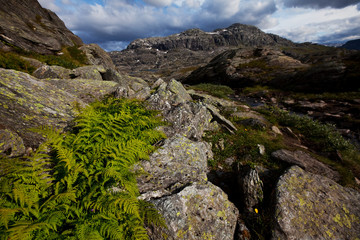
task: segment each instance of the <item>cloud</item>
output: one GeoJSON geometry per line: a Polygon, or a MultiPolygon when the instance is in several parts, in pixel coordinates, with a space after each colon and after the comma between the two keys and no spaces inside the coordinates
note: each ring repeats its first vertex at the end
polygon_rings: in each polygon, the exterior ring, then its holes
{"type": "Polygon", "coordinates": [[[342,8],[360,3],[360,0],[283,0],[284,5],[287,7],[296,7],[313,8],[317,9],[329,7],[334,8],[338,8],[336,9],[342,8]]]}
{"type": "Polygon", "coordinates": [[[172,4],[172,0],[142,0],[146,3],[153,6],[159,7],[163,7],[168,6],[172,4]]]}

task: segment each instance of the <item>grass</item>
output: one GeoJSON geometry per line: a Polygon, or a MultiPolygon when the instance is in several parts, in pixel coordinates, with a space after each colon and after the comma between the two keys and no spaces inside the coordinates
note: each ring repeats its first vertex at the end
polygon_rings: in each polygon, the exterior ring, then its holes
{"type": "Polygon", "coordinates": [[[188,87],[197,91],[205,92],[213,96],[220,98],[228,99],[228,95],[234,94],[234,90],[227,86],[221,85],[212,84],[206,83],[201,84],[195,85],[188,87]]]}
{"type": "Polygon", "coordinates": [[[11,69],[28,73],[32,74],[31,73],[36,70],[35,69],[33,66],[31,66],[29,62],[23,59],[17,54],[9,52],[1,52],[0,50],[0,68],[11,69]]]}
{"type": "Polygon", "coordinates": [[[269,120],[274,123],[289,127],[295,132],[303,135],[305,140],[305,144],[311,149],[323,155],[323,157],[319,156],[315,157],[319,160],[337,169],[341,176],[341,180],[340,183],[344,186],[357,188],[354,177],[360,178],[360,154],[354,145],[342,137],[333,125],[329,124],[324,124],[318,121],[314,120],[307,116],[301,116],[273,107],[268,107],[270,108],[261,110],[262,113],[267,115],[269,120]],[[334,156],[340,156],[341,160],[335,158],[334,156]]]}
{"type": "Polygon", "coordinates": [[[31,66],[29,62],[21,58],[22,57],[32,58],[44,63],[48,65],[55,65],[70,69],[73,69],[87,64],[87,58],[85,54],[82,50],[78,49],[78,46],[68,47],[62,48],[62,55],[43,55],[38,53],[25,51],[15,46],[10,46],[15,50],[12,52],[6,52],[0,51],[0,67],[7,69],[13,69],[31,74],[31,73],[37,69],[31,66]]]}

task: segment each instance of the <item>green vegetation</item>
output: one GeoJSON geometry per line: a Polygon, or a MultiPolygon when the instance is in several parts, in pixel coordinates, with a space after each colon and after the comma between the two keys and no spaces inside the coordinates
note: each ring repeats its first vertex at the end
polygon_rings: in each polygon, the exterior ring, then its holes
{"type": "Polygon", "coordinates": [[[343,138],[333,125],[320,123],[319,121],[314,120],[307,116],[301,116],[287,112],[288,111],[281,110],[275,107],[271,107],[261,111],[263,113],[267,115],[269,120],[270,120],[274,123],[278,123],[283,126],[291,127],[294,131],[304,135],[307,145],[312,149],[324,154],[325,157],[314,156],[315,157],[338,170],[342,178],[341,183],[342,185],[352,187],[357,187],[353,176],[360,177],[360,154],[354,145],[353,145],[348,141],[343,138]],[[337,156],[342,159],[340,161],[332,156],[337,156]]]}
{"type": "Polygon", "coordinates": [[[162,133],[154,129],[162,123],[155,111],[146,110],[138,101],[107,98],[101,102],[96,102],[86,108],[82,112],[75,120],[75,125],[70,132],[63,133],[47,127],[37,130],[46,136],[48,140],[40,146],[38,150],[30,156],[21,158],[1,158],[0,179],[0,239],[6,240],[47,239],[149,239],[144,224],[164,225],[164,220],[150,203],[136,199],[139,195],[135,177],[137,173],[132,170],[132,166],[141,159],[148,159],[148,154],[155,150],[153,144],[166,136],[162,133]]]}
{"type": "Polygon", "coordinates": [[[31,73],[36,70],[35,69],[35,68],[31,66],[29,62],[23,59],[17,54],[9,52],[1,52],[0,50],[0,68],[11,69],[17,70],[18,71],[22,71],[27,73],[31,73]]]}
{"type": "Polygon", "coordinates": [[[211,84],[207,83],[203,83],[203,84],[194,85],[189,87],[189,88],[199,91],[205,92],[213,96],[221,98],[228,99],[228,95],[233,94],[234,94],[234,89],[233,91],[230,87],[222,85],[211,84]]]}
{"type": "Polygon", "coordinates": [[[63,68],[73,69],[87,64],[87,58],[84,52],[78,48],[78,46],[67,47],[62,49],[62,55],[43,55],[38,53],[25,51],[15,46],[10,46],[14,49],[14,52],[4,52],[0,51],[0,68],[13,69],[31,74],[32,72],[36,70],[29,62],[21,58],[22,57],[32,58],[49,65],[55,65],[65,67],[63,68]]]}

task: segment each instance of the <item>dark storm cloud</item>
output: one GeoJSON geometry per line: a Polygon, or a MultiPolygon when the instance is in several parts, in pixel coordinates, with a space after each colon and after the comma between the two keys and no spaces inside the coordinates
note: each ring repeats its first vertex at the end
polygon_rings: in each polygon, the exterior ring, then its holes
{"type": "Polygon", "coordinates": [[[360,0],[283,0],[285,6],[288,7],[299,7],[312,8],[316,8],[316,9],[329,7],[334,8],[343,8],[351,5],[355,5],[359,3],[360,3],[360,0]]]}

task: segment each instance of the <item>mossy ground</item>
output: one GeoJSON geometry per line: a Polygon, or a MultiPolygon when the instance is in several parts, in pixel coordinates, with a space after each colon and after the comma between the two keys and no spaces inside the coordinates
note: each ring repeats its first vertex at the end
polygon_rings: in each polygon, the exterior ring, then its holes
{"type": "Polygon", "coordinates": [[[193,90],[204,92],[213,96],[221,98],[228,99],[228,96],[232,94],[234,94],[234,90],[229,87],[224,85],[219,85],[206,83],[202,83],[204,84],[200,84],[187,87],[190,89],[195,89],[193,90]]]}

